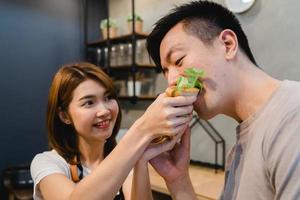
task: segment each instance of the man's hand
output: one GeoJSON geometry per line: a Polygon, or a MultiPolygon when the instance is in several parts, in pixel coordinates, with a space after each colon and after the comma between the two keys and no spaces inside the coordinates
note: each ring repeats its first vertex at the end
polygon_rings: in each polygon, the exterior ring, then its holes
{"type": "Polygon", "coordinates": [[[190,159],[190,137],[191,133],[189,128],[187,128],[183,135],[181,140],[180,143],[176,143],[174,147],[171,151],[167,152],[165,152],[154,158],[150,160],[151,165],[152,165],[157,172],[166,180],[166,182],[170,183],[177,179],[182,177],[188,175],[188,170],[190,159]]]}
{"type": "MultiPolygon", "coordinates": [[[[172,139],[165,142],[158,144],[150,144],[145,151],[139,161],[147,164],[149,160],[150,160],[165,152],[167,152],[173,149],[174,147],[180,139],[183,136],[184,132],[182,132],[171,138],[172,139]]],[[[188,124],[187,125],[188,127],[188,124]]]]}
{"type": "Polygon", "coordinates": [[[188,170],[189,166],[190,156],[190,138],[191,134],[190,131],[189,126],[185,131],[180,142],[176,144],[174,148],[170,152],[165,152],[154,158],[149,161],[154,168],[164,179],[171,194],[173,200],[178,200],[184,199],[187,200],[196,200],[197,198],[190,179],[188,170]]]}

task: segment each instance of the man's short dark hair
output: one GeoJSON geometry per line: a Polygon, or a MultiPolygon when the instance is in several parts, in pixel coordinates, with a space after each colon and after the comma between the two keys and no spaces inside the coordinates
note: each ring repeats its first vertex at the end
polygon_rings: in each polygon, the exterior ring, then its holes
{"type": "Polygon", "coordinates": [[[205,44],[210,44],[223,30],[228,29],[232,30],[237,36],[239,47],[246,55],[255,66],[256,62],[248,44],[248,40],[238,20],[231,11],[216,3],[209,1],[193,1],[193,2],[185,4],[175,8],[168,14],[159,20],[155,25],[154,29],[150,34],[147,39],[147,50],[157,66],[161,68],[160,53],[160,45],[162,40],[169,30],[173,28],[177,24],[180,22],[183,23],[183,27],[186,32],[193,35],[197,37],[205,44]]]}

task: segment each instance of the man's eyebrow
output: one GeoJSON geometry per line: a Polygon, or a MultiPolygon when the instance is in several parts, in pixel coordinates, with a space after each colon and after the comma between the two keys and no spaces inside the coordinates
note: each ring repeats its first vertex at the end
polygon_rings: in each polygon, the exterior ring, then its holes
{"type": "Polygon", "coordinates": [[[179,44],[172,46],[168,52],[166,57],[166,61],[169,63],[170,63],[171,57],[174,52],[178,50],[182,50],[184,48],[179,44]]]}

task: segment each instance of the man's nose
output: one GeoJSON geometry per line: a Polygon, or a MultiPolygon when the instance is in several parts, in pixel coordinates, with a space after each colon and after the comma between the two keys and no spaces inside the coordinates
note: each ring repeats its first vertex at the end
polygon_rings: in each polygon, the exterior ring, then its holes
{"type": "Polygon", "coordinates": [[[179,69],[178,71],[175,67],[175,69],[169,69],[167,77],[168,85],[171,86],[176,85],[177,79],[180,75],[179,69]]]}

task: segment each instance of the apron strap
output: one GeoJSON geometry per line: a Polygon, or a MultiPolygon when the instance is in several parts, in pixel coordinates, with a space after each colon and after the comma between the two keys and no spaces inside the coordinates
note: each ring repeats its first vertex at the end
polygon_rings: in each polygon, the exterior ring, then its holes
{"type": "MultiPolygon", "coordinates": [[[[79,164],[70,164],[69,167],[70,165],[70,169],[71,177],[73,182],[78,183],[83,177],[83,169],[80,163],[79,164]],[[78,174],[78,168],[81,172],[79,176],[78,174]]],[[[74,159],[75,162],[77,163],[78,157],[77,159],[77,155],[74,159]]]]}

